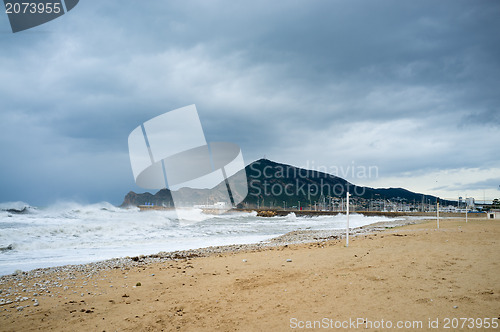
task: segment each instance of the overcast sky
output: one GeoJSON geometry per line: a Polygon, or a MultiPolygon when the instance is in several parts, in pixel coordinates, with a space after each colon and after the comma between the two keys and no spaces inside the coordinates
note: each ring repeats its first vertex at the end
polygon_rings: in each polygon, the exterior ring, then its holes
{"type": "Polygon", "coordinates": [[[135,185],[128,155],[127,139],[131,131],[145,121],[170,110],[196,103],[207,141],[231,141],[240,145],[246,164],[265,156],[274,161],[316,169],[328,169],[356,184],[378,187],[399,187],[452,199],[467,195],[480,200],[500,197],[500,1],[321,1],[317,0],[241,1],[174,1],[82,0],[70,13],[37,28],[12,34],[6,14],[0,16],[0,202],[23,201],[35,205],[46,205],[61,201],[95,202],[104,201],[120,204],[127,191],[145,192],[135,185]],[[363,173],[363,167],[373,171],[363,173]]]}

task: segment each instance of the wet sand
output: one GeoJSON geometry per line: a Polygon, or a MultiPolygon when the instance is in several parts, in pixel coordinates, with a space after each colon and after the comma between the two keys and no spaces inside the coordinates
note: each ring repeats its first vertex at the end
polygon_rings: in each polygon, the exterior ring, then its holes
{"type": "Polygon", "coordinates": [[[500,313],[500,279],[499,250],[500,222],[483,219],[470,220],[466,225],[464,219],[447,219],[440,222],[441,229],[437,230],[435,221],[388,229],[381,232],[360,234],[350,240],[350,246],[346,248],[344,239],[334,238],[315,242],[216,252],[207,257],[183,256],[173,260],[135,259],[133,264],[118,264],[104,269],[66,268],[44,273],[4,277],[0,279],[0,331],[58,330],[65,331],[235,331],[284,331],[310,327],[335,329],[343,324],[350,329],[384,330],[388,323],[395,325],[399,322],[417,324],[407,330],[417,330],[421,321],[422,330],[429,330],[429,323],[443,330],[448,318],[450,330],[461,330],[452,328],[452,318],[491,318],[498,320],[500,313]],[[10,303],[4,301],[14,297],[26,300],[10,303]]]}

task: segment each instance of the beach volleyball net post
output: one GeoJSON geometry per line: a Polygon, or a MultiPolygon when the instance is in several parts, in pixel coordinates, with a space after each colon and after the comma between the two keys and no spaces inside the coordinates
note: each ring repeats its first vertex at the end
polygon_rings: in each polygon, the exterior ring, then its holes
{"type": "Polygon", "coordinates": [[[437,221],[437,229],[439,229],[439,198],[437,198],[436,205],[437,221]]]}
{"type": "Polygon", "coordinates": [[[346,215],[347,219],[346,224],[346,247],[350,246],[349,245],[349,196],[350,196],[349,192],[347,192],[346,197],[346,215]]]}
{"type": "Polygon", "coordinates": [[[465,217],[465,221],[467,224],[468,220],[468,207],[469,209],[468,204],[469,206],[467,196],[466,194],[465,198],[466,202],[465,217]]]}

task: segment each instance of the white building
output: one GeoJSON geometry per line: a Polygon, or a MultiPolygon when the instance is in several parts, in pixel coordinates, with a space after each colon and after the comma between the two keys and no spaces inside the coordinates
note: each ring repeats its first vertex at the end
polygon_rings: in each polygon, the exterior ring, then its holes
{"type": "Polygon", "coordinates": [[[488,212],[488,219],[500,219],[500,210],[490,210],[492,211],[488,212]]]}
{"type": "Polygon", "coordinates": [[[474,198],[470,197],[468,197],[467,199],[466,197],[465,203],[466,201],[466,206],[470,209],[474,209],[475,207],[475,202],[474,198]]]}

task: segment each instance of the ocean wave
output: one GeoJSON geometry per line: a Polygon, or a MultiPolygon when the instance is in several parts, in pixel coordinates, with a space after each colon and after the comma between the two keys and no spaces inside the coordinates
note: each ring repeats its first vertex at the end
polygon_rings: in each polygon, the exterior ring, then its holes
{"type": "Polygon", "coordinates": [[[7,213],[10,215],[13,214],[23,214],[34,213],[37,209],[31,206],[27,203],[20,201],[16,201],[18,202],[8,202],[0,203],[0,211],[7,213]]]}
{"type": "MultiPolygon", "coordinates": [[[[178,250],[191,249],[214,245],[241,243],[250,243],[258,239],[265,240],[294,230],[307,229],[338,229],[345,228],[346,217],[342,214],[325,216],[303,217],[291,213],[286,216],[278,216],[269,218],[258,217],[256,212],[231,212],[219,215],[205,215],[201,209],[171,210],[161,210],[141,211],[137,208],[120,208],[106,202],[85,205],[73,202],[61,202],[45,207],[35,208],[23,202],[3,204],[5,208],[29,209],[30,213],[10,214],[11,218],[3,218],[5,212],[0,212],[0,274],[7,273],[11,267],[29,266],[31,268],[39,267],[42,260],[47,264],[58,262],[69,263],[132,255],[178,250]]],[[[350,218],[350,226],[355,227],[390,219],[385,217],[369,217],[353,214],[350,218]]]]}
{"type": "Polygon", "coordinates": [[[14,202],[4,202],[0,203],[0,210],[15,209],[21,210],[26,207],[30,207],[31,206],[27,203],[22,201],[16,201],[14,202]]]}

